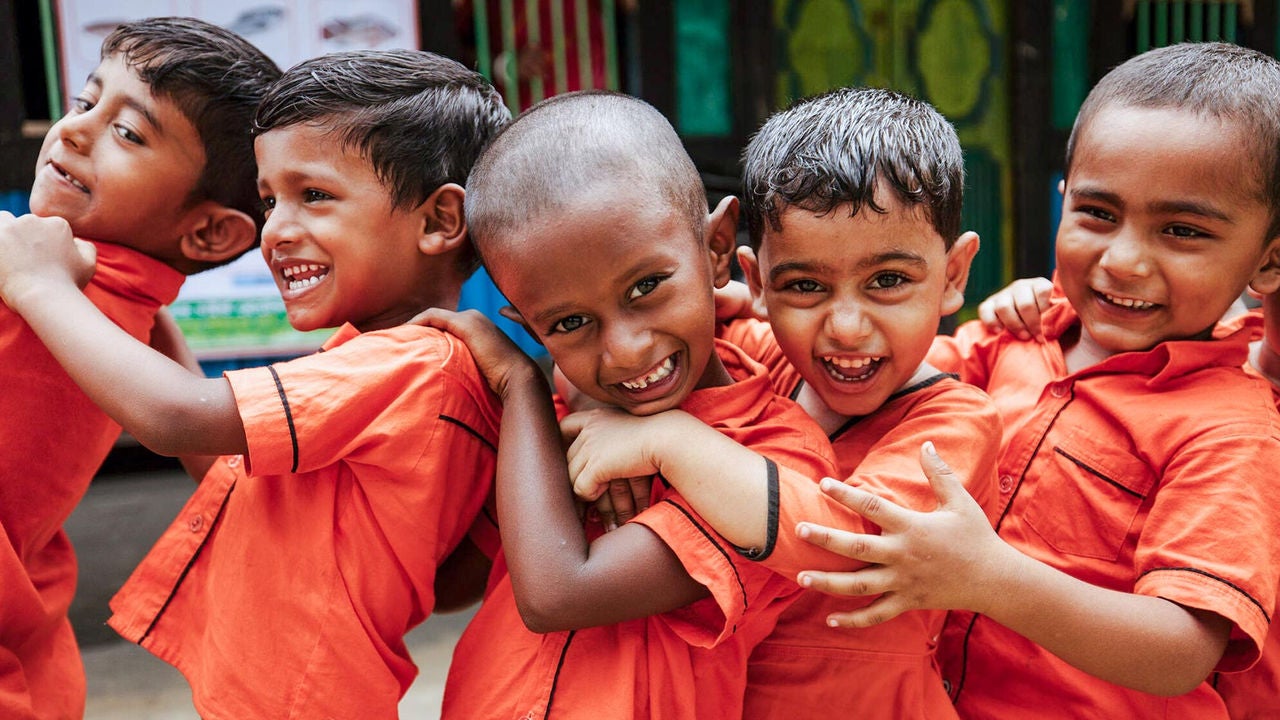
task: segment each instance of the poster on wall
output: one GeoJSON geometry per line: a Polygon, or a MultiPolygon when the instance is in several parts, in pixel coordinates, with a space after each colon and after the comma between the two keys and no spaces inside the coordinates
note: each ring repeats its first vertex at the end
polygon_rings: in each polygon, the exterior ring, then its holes
{"type": "MultiPolygon", "coordinates": [[[[233,30],[251,42],[284,68],[310,57],[334,51],[364,49],[419,48],[416,1],[410,0],[194,0],[61,0],[57,5],[63,98],[75,97],[98,63],[101,41],[121,22],[156,16],[194,16],[233,30]]],[[[299,333],[289,326],[277,288],[260,254],[254,251],[226,266],[189,277],[171,311],[206,367],[236,361],[248,363],[263,358],[293,355],[314,350],[331,331],[299,333]]]]}

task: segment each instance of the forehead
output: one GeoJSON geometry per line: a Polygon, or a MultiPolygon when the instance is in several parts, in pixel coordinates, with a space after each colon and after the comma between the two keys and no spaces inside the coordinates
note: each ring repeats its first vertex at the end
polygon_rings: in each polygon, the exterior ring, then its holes
{"type": "Polygon", "coordinates": [[[1130,202],[1160,203],[1187,200],[1217,204],[1246,205],[1263,203],[1261,163],[1255,152],[1256,146],[1237,123],[1208,115],[1172,108],[1141,108],[1112,104],[1100,109],[1081,132],[1066,182],[1069,192],[1099,189],[1130,202]]]}
{"type": "Polygon", "coordinates": [[[761,260],[767,266],[791,262],[820,264],[829,268],[850,271],[897,256],[912,256],[926,260],[946,256],[946,243],[930,220],[923,205],[904,203],[891,193],[878,193],[877,203],[888,212],[882,214],[864,204],[855,215],[850,216],[850,205],[846,204],[822,214],[792,206],[782,211],[779,229],[766,228],[761,245],[761,260]]]}
{"type": "Polygon", "coordinates": [[[375,174],[372,165],[363,155],[354,151],[342,140],[341,135],[324,126],[302,123],[271,129],[257,136],[254,141],[255,156],[258,164],[260,180],[271,172],[276,172],[287,169],[290,173],[304,175],[346,174],[364,178],[375,174]]]}

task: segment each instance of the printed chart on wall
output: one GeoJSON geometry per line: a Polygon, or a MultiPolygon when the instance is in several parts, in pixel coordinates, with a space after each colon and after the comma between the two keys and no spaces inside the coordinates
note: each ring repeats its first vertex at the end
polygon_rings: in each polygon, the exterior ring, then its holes
{"type": "MultiPolygon", "coordinates": [[[[157,16],[194,16],[233,30],[253,43],[284,69],[306,58],[334,51],[363,49],[418,48],[417,3],[412,0],[217,0],[209,3],[192,0],[62,0],[56,4],[63,97],[74,97],[97,64],[102,39],[122,22],[157,16]]],[[[289,355],[314,350],[329,332],[301,334],[290,328],[277,289],[259,253],[253,251],[230,265],[190,277],[171,310],[201,360],[244,359],[289,355]]]]}

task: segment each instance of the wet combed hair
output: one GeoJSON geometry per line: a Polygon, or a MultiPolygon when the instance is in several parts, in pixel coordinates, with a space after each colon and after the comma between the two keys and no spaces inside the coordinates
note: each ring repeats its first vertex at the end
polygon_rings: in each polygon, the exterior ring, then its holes
{"type": "MultiPolygon", "coordinates": [[[[304,61],[289,69],[262,101],[254,121],[255,135],[303,123],[334,132],[345,146],[367,159],[390,194],[393,206],[404,211],[414,209],[445,183],[464,184],[480,152],[512,118],[500,95],[484,77],[453,60],[426,51],[390,50],[337,52],[304,61]]],[[[478,265],[474,252],[466,252],[461,260],[467,274],[478,265]]]]}
{"type": "Polygon", "coordinates": [[[960,234],[964,175],[962,150],[954,127],[929,104],[894,91],[871,88],[842,88],[800,101],[768,118],[750,141],[744,153],[743,208],[752,247],[758,251],[766,229],[780,230],[782,213],[791,206],[823,215],[848,205],[851,218],[865,207],[882,214],[888,211],[874,199],[876,191],[891,191],[907,206],[920,206],[949,249],[960,234]]]}
{"type": "Polygon", "coordinates": [[[1136,108],[1182,110],[1212,117],[1235,125],[1258,163],[1258,198],[1272,211],[1267,240],[1280,234],[1280,61],[1257,51],[1230,44],[1216,43],[1183,43],[1152,50],[1132,58],[1110,71],[1092,89],[1080,108],[1067,145],[1065,168],[1069,177],[1075,147],[1097,114],[1108,105],[1136,108]]]}
{"type": "Polygon", "coordinates": [[[556,95],[529,108],[506,129],[480,157],[468,180],[465,211],[472,237],[483,256],[485,247],[504,242],[509,233],[531,219],[567,206],[599,185],[615,187],[620,183],[651,197],[650,204],[663,203],[686,217],[692,238],[702,240],[708,208],[706,192],[698,172],[671,123],[649,103],[618,92],[591,90],[556,95]]]}
{"type": "Polygon", "coordinates": [[[264,220],[256,185],[256,168],[251,130],[254,113],[261,98],[280,75],[279,67],[260,50],[236,34],[215,25],[189,17],[157,17],[121,24],[106,37],[101,47],[102,59],[117,56],[148,85],[153,95],[170,100],[194,126],[203,144],[205,165],[190,200],[193,204],[208,199],[251,215],[260,231],[264,220]]]}

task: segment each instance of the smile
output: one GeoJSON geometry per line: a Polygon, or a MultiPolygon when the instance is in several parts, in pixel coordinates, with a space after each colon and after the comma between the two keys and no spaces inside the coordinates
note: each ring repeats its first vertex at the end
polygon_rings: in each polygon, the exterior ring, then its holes
{"type": "Polygon", "coordinates": [[[301,264],[282,268],[281,274],[288,289],[295,291],[306,289],[317,284],[327,277],[328,271],[326,267],[315,264],[301,264]]]}
{"type": "Polygon", "coordinates": [[[643,376],[627,381],[623,381],[618,384],[630,391],[643,391],[653,384],[660,382],[670,376],[675,368],[674,355],[668,357],[643,376]]]}
{"type": "Polygon", "coordinates": [[[87,194],[91,191],[83,183],[73,176],[60,166],[52,161],[49,162],[50,167],[74,187],[87,194]]]}
{"type": "Polygon", "coordinates": [[[1147,310],[1156,307],[1156,303],[1130,298],[1125,298],[1113,295],[1103,292],[1099,292],[1099,294],[1110,304],[1129,309],[1140,310],[1147,310]]]}
{"type": "Polygon", "coordinates": [[[837,380],[843,382],[865,381],[875,374],[885,357],[868,357],[853,358],[830,356],[823,356],[821,359],[828,375],[837,380]]]}

